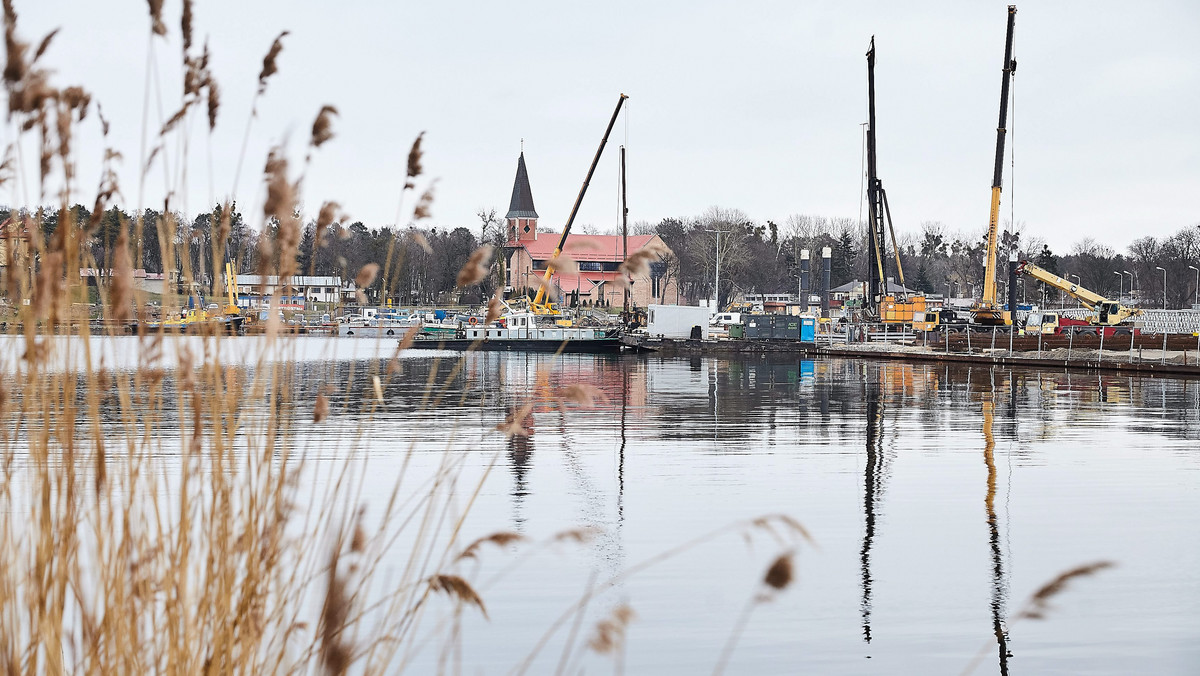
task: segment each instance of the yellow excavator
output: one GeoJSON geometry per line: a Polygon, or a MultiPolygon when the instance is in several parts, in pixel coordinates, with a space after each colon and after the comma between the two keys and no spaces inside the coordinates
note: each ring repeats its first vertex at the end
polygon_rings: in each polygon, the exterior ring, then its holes
{"type": "MultiPolygon", "coordinates": [[[[561,312],[555,307],[547,292],[550,287],[551,277],[555,269],[554,263],[562,252],[583,199],[610,135],[624,103],[628,97],[622,93],[599,145],[557,245],[548,261],[540,284],[534,298],[527,300],[528,310],[536,315],[558,316],[561,312]]],[[[570,320],[558,320],[556,324],[570,326],[570,320]]]]}
{"type": "Polygon", "coordinates": [[[1072,283],[1028,261],[1022,261],[1017,268],[1018,274],[1024,274],[1072,296],[1094,313],[1088,319],[1089,324],[1101,326],[1115,326],[1129,323],[1131,319],[1141,313],[1140,309],[1130,307],[1072,283]]]}
{"type": "Polygon", "coordinates": [[[981,299],[970,309],[975,322],[987,325],[1012,325],[1012,313],[1004,309],[998,301],[996,278],[999,211],[1003,172],[1003,162],[1011,75],[1016,70],[1016,62],[1012,57],[1012,51],[1016,6],[1008,5],[1008,13],[999,118],[997,134],[990,214],[983,286],[981,299]]]}

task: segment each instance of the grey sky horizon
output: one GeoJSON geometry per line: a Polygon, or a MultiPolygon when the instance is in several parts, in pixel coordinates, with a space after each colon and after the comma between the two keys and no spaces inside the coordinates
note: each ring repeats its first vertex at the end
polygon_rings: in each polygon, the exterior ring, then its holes
{"type": "MultiPolygon", "coordinates": [[[[617,221],[617,146],[628,142],[630,220],[696,216],[712,205],[740,209],[756,222],[782,222],[793,213],[858,218],[868,42],[875,35],[879,169],[899,231],[915,233],[927,219],[973,235],[986,229],[1007,2],[884,3],[714,2],[518,3],[237,2],[200,0],[195,4],[197,42],[208,39],[223,101],[217,131],[209,138],[202,111],[191,120],[186,189],[172,205],[192,215],[229,196],[261,59],[280,30],[291,31],[253,126],[235,198],[252,226],[261,223],[261,169],[269,147],[287,138],[294,170],[299,172],[312,119],[324,103],[338,107],[334,140],[316,152],[303,184],[308,215],[331,198],[372,228],[394,222],[408,146],[424,129],[426,178],[438,178],[431,226],[478,228],[478,208],[506,210],[522,137],[536,206],[546,230],[561,230],[619,92],[631,96],[576,222],[610,230],[617,221]]],[[[1200,185],[1200,40],[1200,4],[1180,0],[1131,4],[1039,1],[1018,2],[1014,52],[1018,62],[1009,143],[1015,155],[1015,176],[1006,157],[1003,219],[1013,213],[1025,236],[1045,239],[1058,254],[1088,236],[1121,251],[1138,236],[1165,236],[1200,222],[1195,196],[1200,185]]],[[[15,0],[20,36],[34,44],[51,29],[62,27],[45,58],[59,85],[84,84],[113,124],[109,143],[126,157],[119,167],[125,206],[162,206],[166,172],[179,173],[177,148],[137,187],[149,32],[146,2],[97,3],[80,0],[15,0]]],[[[170,38],[154,40],[149,136],[180,106],[179,1],[165,0],[170,38]]],[[[97,125],[89,119],[77,135],[78,201],[90,205],[98,180],[102,145],[97,125]]],[[[26,166],[25,185],[0,193],[0,203],[35,204],[36,176],[26,166]]],[[[26,143],[22,156],[36,158],[36,146],[26,143]]],[[[9,122],[3,142],[16,135],[9,122]]]]}

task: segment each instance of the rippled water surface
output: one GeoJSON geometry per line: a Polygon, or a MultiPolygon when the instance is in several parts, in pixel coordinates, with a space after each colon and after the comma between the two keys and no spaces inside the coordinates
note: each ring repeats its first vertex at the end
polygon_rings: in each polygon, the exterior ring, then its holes
{"type": "MultiPolygon", "coordinates": [[[[726,674],[957,674],[983,654],[973,673],[1056,674],[1198,673],[1200,644],[1200,381],[871,361],[803,360],[796,357],[713,359],[564,355],[406,353],[378,408],[370,406],[370,369],[380,363],[362,342],[314,340],[298,347],[297,426],[316,478],[352,454],[362,463],[363,497],[369,509],[388,500],[405,466],[405,491],[427,479],[449,453],[463,464],[457,508],[466,511],[476,481],[483,481],[462,528],[463,541],[500,530],[516,530],[537,542],[581,525],[599,529],[589,542],[488,551],[470,572],[480,589],[490,618],[467,613],[461,652],[446,659],[466,673],[505,673],[530,655],[547,629],[590,589],[599,589],[580,618],[580,637],[621,602],[635,610],[620,665],[627,674],[708,674],[761,585],[763,571],[782,550],[796,548],[796,580],[770,600],[752,606],[726,674]],[[1104,559],[1117,567],[1071,583],[1042,619],[1012,620],[1037,588],[1068,568],[1104,559]],[[814,546],[750,527],[720,532],[660,562],[653,557],[730,524],[774,512],[793,516],[813,535],[814,546]],[[593,384],[605,394],[592,410],[549,403],[552,394],[573,383],[593,384]],[[509,410],[534,401],[530,437],[507,440],[494,430],[509,410]],[[319,386],[339,382],[330,419],[314,426],[308,413],[319,386]],[[632,566],[640,569],[608,590],[597,587],[632,566]]],[[[564,659],[571,673],[608,673],[614,658],[585,653],[562,656],[573,618],[558,628],[532,662],[529,673],[554,673],[564,659]]],[[[443,656],[437,643],[415,654],[414,674],[431,672],[443,656]]],[[[428,616],[431,631],[444,613],[428,616]]]]}

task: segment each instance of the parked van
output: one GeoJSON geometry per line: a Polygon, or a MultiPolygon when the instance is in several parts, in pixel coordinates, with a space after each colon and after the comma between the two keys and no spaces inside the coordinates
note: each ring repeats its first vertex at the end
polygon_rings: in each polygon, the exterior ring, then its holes
{"type": "Polygon", "coordinates": [[[742,323],[742,314],[737,312],[725,312],[714,315],[710,322],[710,326],[727,327],[731,325],[742,323]]]}

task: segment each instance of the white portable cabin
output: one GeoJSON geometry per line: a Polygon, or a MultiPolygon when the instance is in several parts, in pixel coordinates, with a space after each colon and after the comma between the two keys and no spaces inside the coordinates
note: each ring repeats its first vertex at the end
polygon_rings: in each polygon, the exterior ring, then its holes
{"type": "Polygon", "coordinates": [[[700,334],[703,339],[709,339],[709,332],[710,312],[708,307],[700,306],[657,305],[648,305],[646,333],[649,337],[659,338],[690,339],[694,327],[700,327],[700,334]]]}

